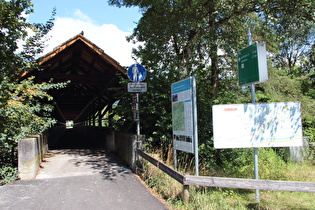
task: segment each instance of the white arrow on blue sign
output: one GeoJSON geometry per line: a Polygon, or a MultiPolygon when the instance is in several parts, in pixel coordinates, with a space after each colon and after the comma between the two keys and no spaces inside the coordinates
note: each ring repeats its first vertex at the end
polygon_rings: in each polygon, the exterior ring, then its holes
{"type": "Polygon", "coordinates": [[[127,72],[128,76],[129,79],[134,82],[140,82],[144,80],[146,76],[146,71],[144,67],[142,65],[138,64],[134,64],[129,67],[127,72]]]}

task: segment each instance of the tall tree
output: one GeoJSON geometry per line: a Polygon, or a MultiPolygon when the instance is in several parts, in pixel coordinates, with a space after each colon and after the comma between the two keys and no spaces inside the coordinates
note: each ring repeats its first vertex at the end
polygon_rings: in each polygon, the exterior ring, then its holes
{"type": "MultiPolygon", "coordinates": [[[[220,87],[219,82],[223,68],[235,68],[231,64],[229,59],[223,58],[219,52],[224,52],[227,57],[235,56],[237,49],[246,46],[246,28],[250,26],[257,29],[257,21],[264,21],[264,26],[263,30],[270,30],[272,26],[276,26],[281,25],[282,33],[277,33],[277,35],[283,35],[290,26],[289,24],[284,25],[283,23],[294,22],[292,19],[299,20],[299,24],[305,20],[313,22],[314,18],[312,11],[314,4],[311,0],[301,0],[293,2],[287,1],[271,1],[259,0],[251,1],[247,0],[239,1],[226,0],[216,1],[202,0],[198,1],[186,0],[160,1],[132,0],[109,0],[110,4],[121,6],[137,6],[141,8],[143,15],[134,31],[133,35],[128,39],[134,39],[135,41],[144,42],[145,47],[140,49],[141,52],[151,52],[152,57],[146,57],[146,59],[155,60],[159,60],[159,64],[171,61],[177,68],[184,72],[184,76],[194,73],[196,70],[205,69],[209,72],[207,77],[211,82],[211,86],[217,90],[220,87]]],[[[291,26],[292,31],[296,29],[291,26]]],[[[269,32],[262,32],[266,34],[269,32]]]]}
{"type": "MultiPolygon", "coordinates": [[[[211,141],[212,131],[211,108],[213,104],[236,103],[246,103],[250,102],[249,92],[239,87],[237,83],[237,51],[247,46],[247,28],[252,28],[253,41],[267,42],[267,49],[271,56],[270,60],[272,68],[284,60],[286,66],[296,67],[299,62],[295,61],[305,52],[298,47],[307,45],[314,30],[315,10],[315,3],[311,0],[298,0],[293,2],[288,0],[275,0],[271,1],[261,0],[242,0],[238,1],[226,0],[173,0],[167,1],[159,0],[155,1],[143,0],[108,0],[111,5],[130,7],[135,6],[139,7],[143,15],[133,33],[128,39],[135,42],[142,42],[141,46],[134,50],[134,54],[149,70],[147,82],[151,84],[155,95],[169,95],[169,88],[171,83],[192,75],[197,75],[198,119],[199,135],[202,143],[211,141]],[[294,53],[297,48],[300,52],[290,57],[290,53],[294,53]],[[290,42],[293,38],[294,42],[290,42]]],[[[157,118],[166,118],[166,122],[170,122],[170,101],[159,107],[161,115],[157,118]]],[[[259,100],[266,102],[275,100],[275,98],[263,93],[268,87],[258,86],[258,89],[262,94],[259,100]]],[[[145,115],[150,115],[150,110],[154,110],[154,101],[149,100],[153,97],[149,91],[145,115]]],[[[157,130],[150,121],[145,123],[143,130],[157,130]]],[[[163,134],[170,133],[169,127],[163,125],[159,131],[163,134]]],[[[279,89],[282,95],[285,96],[285,92],[279,89]]],[[[273,75],[281,75],[281,71],[273,75]]],[[[287,69],[286,76],[291,71],[287,69]]]]}
{"type": "Polygon", "coordinates": [[[53,27],[54,11],[51,19],[45,24],[31,24],[27,22],[26,16],[32,12],[32,4],[30,0],[1,0],[0,3],[0,93],[0,185],[6,175],[17,166],[17,141],[27,136],[42,132],[55,122],[48,116],[53,107],[44,102],[53,98],[46,92],[50,89],[64,86],[64,84],[51,84],[45,83],[35,85],[31,77],[25,80],[20,80],[18,75],[32,68],[36,68],[36,54],[42,52],[47,33],[53,27]],[[24,42],[23,47],[19,48],[20,43],[24,42]],[[32,35],[28,35],[28,31],[32,31],[32,35]]]}

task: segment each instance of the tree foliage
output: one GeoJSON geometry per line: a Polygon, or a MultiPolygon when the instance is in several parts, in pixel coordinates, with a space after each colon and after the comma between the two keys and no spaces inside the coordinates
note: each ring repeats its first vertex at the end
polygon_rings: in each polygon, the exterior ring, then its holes
{"type": "MultiPolygon", "coordinates": [[[[143,131],[151,141],[151,145],[160,145],[162,136],[167,136],[169,143],[171,132],[171,115],[170,88],[171,83],[196,74],[197,81],[198,119],[200,156],[207,158],[214,158],[213,164],[225,162],[234,155],[230,152],[214,150],[212,136],[212,105],[217,104],[240,103],[250,103],[250,91],[237,85],[237,52],[248,45],[247,29],[251,28],[253,41],[266,42],[268,54],[269,82],[257,86],[257,102],[301,101],[303,110],[303,124],[305,128],[305,134],[314,136],[313,129],[315,124],[314,113],[314,44],[315,2],[310,0],[299,0],[295,1],[281,0],[268,1],[264,0],[242,0],[238,1],[226,0],[201,0],[197,1],[191,0],[152,1],[146,0],[108,0],[111,5],[128,7],[137,6],[143,14],[132,34],[127,40],[141,43],[140,47],[134,50],[134,55],[149,71],[147,80],[148,86],[148,93],[142,94],[141,105],[145,107],[141,114],[143,131]]],[[[163,149],[169,148],[167,142],[163,149]]]]}
{"type": "Polygon", "coordinates": [[[9,1],[1,0],[0,3],[0,89],[0,170],[0,179],[7,179],[6,175],[14,173],[17,162],[17,142],[22,139],[30,135],[41,133],[53,124],[54,120],[50,118],[49,114],[53,107],[47,103],[53,98],[46,92],[50,89],[63,87],[65,84],[53,84],[47,83],[35,84],[32,78],[21,80],[20,74],[34,68],[38,68],[36,62],[36,55],[43,50],[45,40],[48,32],[53,26],[55,11],[53,11],[52,18],[44,24],[31,24],[27,22],[26,16],[32,12],[32,4],[30,0],[13,0],[9,1]]]}

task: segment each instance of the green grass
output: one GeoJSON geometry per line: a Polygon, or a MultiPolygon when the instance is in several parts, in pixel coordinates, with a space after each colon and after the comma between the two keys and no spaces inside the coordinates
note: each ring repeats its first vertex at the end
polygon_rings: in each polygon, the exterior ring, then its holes
{"type": "MultiPolygon", "coordinates": [[[[165,199],[172,209],[179,210],[198,209],[202,210],[221,209],[264,209],[268,210],[279,209],[315,209],[315,194],[311,193],[290,192],[274,191],[260,191],[260,203],[258,204],[255,200],[255,190],[250,190],[236,189],[195,187],[191,186],[189,191],[190,193],[190,197],[189,202],[185,203],[181,200],[182,185],[165,174],[150,163],[144,163],[143,170],[140,175],[144,181],[164,199],[165,199]]],[[[315,166],[310,163],[288,163],[282,162],[277,166],[276,160],[268,166],[268,162],[261,162],[265,164],[262,168],[262,176],[266,179],[271,179],[294,181],[315,182],[315,166]],[[269,170],[266,169],[269,167],[274,167],[269,170]]]]}

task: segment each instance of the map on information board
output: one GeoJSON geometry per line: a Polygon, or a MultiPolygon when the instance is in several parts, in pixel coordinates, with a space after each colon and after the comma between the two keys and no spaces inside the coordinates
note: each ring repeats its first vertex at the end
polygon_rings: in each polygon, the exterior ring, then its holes
{"type": "Polygon", "coordinates": [[[300,102],[281,102],[279,103],[257,104],[243,104],[217,105],[213,106],[213,121],[214,143],[215,148],[227,148],[270,147],[279,147],[302,146],[302,129],[300,105],[300,102]]]}
{"type": "Polygon", "coordinates": [[[176,131],[185,132],[185,105],[183,101],[176,103],[173,104],[173,129],[176,133],[176,131]]]}

